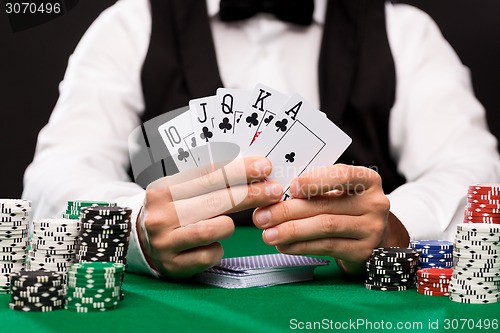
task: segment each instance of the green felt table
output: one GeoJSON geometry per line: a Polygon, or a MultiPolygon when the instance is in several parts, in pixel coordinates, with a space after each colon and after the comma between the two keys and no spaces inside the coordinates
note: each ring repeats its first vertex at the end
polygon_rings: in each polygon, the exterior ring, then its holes
{"type": "MultiPolygon", "coordinates": [[[[65,310],[43,313],[26,313],[8,309],[9,295],[0,295],[0,332],[165,332],[276,332],[311,331],[306,328],[314,328],[318,331],[340,331],[379,332],[383,331],[412,332],[480,332],[499,332],[500,304],[476,305],[454,303],[446,297],[435,297],[420,295],[414,290],[398,292],[383,292],[366,290],[361,281],[354,281],[343,276],[333,261],[329,266],[317,268],[315,281],[261,288],[239,289],[225,289],[191,283],[174,283],[139,275],[127,274],[124,283],[125,298],[116,310],[100,313],[77,313],[65,310]]],[[[259,230],[249,227],[237,228],[233,236],[224,242],[226,257],[273,253],[275,249],[264,244],[259,230]]]]}

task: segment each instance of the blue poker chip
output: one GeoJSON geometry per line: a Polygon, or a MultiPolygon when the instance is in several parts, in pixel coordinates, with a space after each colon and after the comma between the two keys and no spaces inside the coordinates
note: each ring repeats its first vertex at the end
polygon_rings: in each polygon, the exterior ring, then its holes
{"type": "Polygon", "coordinates": [[[421,263],[431,263],[448,262],[453,262],[453,259],[451,258],[420,258],[419,261],[421,263]]]}
{"type": "Polygon", "coordinates": [[[419,266],[420,269],[429,268],[452,268],[453,266],[453,262],[440,262],[436,263],[420,263],[419,266]]]}
{"type": "Polygon", "coordinates": [[[412,241],[411,243],[411,247],[417,249],[417,250],[421,249],[438,250],[446,250],[453,249],[453,242],[448,241],[444,240],[418,240],[416,241],[412,241]]]}
{"type": "Polygon", "coordinates": [[[433,253],[421,254],[420,259],[431,260],[429,259],[434,259],[438,260],[443,259],[451,259],[453,258],[453,254],[451,250],[450,252],[446,253],[433,253]]]}
{"type": "Polygon", "coordinates": [[[420,248],[422,249],[416,249],[417,252],[420,253],[421,257],[423,255],[431,255],[435,256],[436,255],[453,254],[453,249],[440,250],[436,250],[430,249],[420,248]]]}

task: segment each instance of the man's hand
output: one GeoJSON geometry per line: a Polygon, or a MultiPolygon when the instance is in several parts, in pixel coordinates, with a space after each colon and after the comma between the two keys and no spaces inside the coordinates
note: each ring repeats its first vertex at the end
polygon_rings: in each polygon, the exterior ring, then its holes
{"type": "Polygon", "coordinates": [[[409,240],[407,231],[393,215],[389,213],[390,204],[382,189],[381,177],[374,171],[367,168],[339,164],[306,173],[292,181],[290,191],[294,199],[281,202],[265,208],[258,208],[254,213],[253,219],[256,226],[264,229],[263,238],[267,244],[276,246],[280,252],[290,254],[326,255],[336,258],[342,270],[349,274],[359,274],[364,271],[365,263],[371,255],[374,248],[384,246],[408,246],[409,240]]]}
{"type": "Polygon", "coordinates": [[[149,263],[165,276],[179,278],[191,276],[219,263],[223,255],[223,248],[218,241],[229,237],[234,232],[234,224],[231,218],[222,214],[230,213],[251,208],[266,206],[278,202],[282,195],[282,189],[280,185],[264,179],[271,173],[271,163],[265,158],[252,157],[233,161],[221,169],[210,171],[198,169],[188,173],[182,173],[169,177],[162,178],[150,184],[146,190],[145,200],[137,222],[137,228],[143,249],[149,263]],[[146,248],[146,237],[141,231],[140,224],[145,226],[149,240],[150,248],[146,248]]]}

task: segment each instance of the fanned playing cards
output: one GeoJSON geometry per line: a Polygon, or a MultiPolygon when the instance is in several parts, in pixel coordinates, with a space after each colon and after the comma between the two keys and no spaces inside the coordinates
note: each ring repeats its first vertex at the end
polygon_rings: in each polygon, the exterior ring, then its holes
{"type": "Polygon", "coordinates": [[[263,287],[275,285],[312,280],[314,277],[314,270],[319,266],[325,266],[329,264],[328,260],[304,256],[300,256],[281,254],[264,255],[230,258],[224,258],[219,265],[211,268],[197,275],[195,279],[199,282],[224,288],[229,288],[231,289],[238,288],[263,287]]]}
{"type": "Polygon", "coordinates": [[[220,161],[219,155],[227,160],[229,155],[229,143],[233,144],[235,153],[228,159],[249,156],[266,156],[272,163],[273,171],[269,178],[275,180],[284,187],[283,201],[289,199],[289,185],[292,179],[311,169],[330,165],[335,162],[351,143],[351,138],[332,122],[320,111],[298,94],[287,95],[259,83],[253,90],[244,90],[219,88],[215,95],[191,100],[186,110],[158,127],[159,133],[175,165],[170,167],[178,170],[168,170],[167,175],[196,168],[213,165],[220,161]],[[225,145],[216,145],[216,143],[225,143],[225,145]]]}

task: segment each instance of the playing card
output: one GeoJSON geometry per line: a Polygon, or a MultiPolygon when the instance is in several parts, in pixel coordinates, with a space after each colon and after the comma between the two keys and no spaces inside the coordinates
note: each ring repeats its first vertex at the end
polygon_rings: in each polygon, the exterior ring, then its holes
{"type": "Polygon", "coordinates": [[[211,268],[197,275],[195,279],[203,283],[225,288],[236,288],[265,287],[280,284],[312,280],[314,276],[315,267],[328,265],[330,261],[321,259],[302,256],[296,256],[281,254],[270,254],[264,255],[230,258],[224,258],[219,265],[211,268]]]}
{"type": "Polygon", "coordinates": [[[240,139],[237,130],[242,119],[243,111],[247,104],[250,97],[251,91],[236,89],[218,88],[215,100],[208,113],[214,116],[214,141],[225,142],[232,142],[241,146],[240,139]]]}
{"type": "Polygon", "coordinates": [[[243,149],[244,150],[254,142],[261,133],[271,122],[283,106],[288,98],[288,96],[276,90],[262,84],[257,84],[257,85],[252,92],[248,103],[243,112],[243,116],[241,121],[237,128],[238,137],[243,149]]]}
{"type": "Polygon", "coordinates": [[[158,130],[171,156],[179,171],[187,170],[198,167],[200,164],[195,151],[198,146],[198,141],[193,130],[191,115],[189,110],[182,113],[176,117],[158,127],[158,130]]]}
{"type": "Polygon", "coordinates": [[[213,137],[214,122],[214,118],[208,114],[208,110],[213,104],[215,100],[215,96],[210,96],[191,100],[189,103],[189,107],[192,117],[193,127],[195,131],[195,135],[204,143],[207,143],[211,141],[213,137]]]}
{"type": "Polygon", "coordinates": [[[202,166],[209,165],[212,161],[210,150],[210,142],[212,142],[214,137],[214,117],[208,113],[215,100],[215,96],[209,96],[192,100],[189,103],[189,107],[191,115],[194,134],[199,143],[198,156],[199,164],[202,166]]]}
{"type": "Polygon", "coordinates": [[[325,265],[328,261],[321,259],[311,257],[294,255],[280,254],[268,254],[266,255],[249,256],[230,258],[223,258],[220,264],[215,267],[220,269],[238,271],[243,271],[258,270],[271,269],[271,270],[279,268],[302,266],[308,266],[325,265]]]}
{"type": "Polygon", "coordinates": [[[285,104],[283,108],[268,127],[250,147],[245,153],[245,157],[259,155],[267,157],[271,162],[273,166],[272,172],[268,178],[277,181],[285,190],[283,200],[289,199],[289,185],[292,180],[307,170],[316,167],[323,167],[334,163],[351,143],[351,139],[333,123],[329,121],[316,109],[297,94],[291,97],[285,104]]]}

